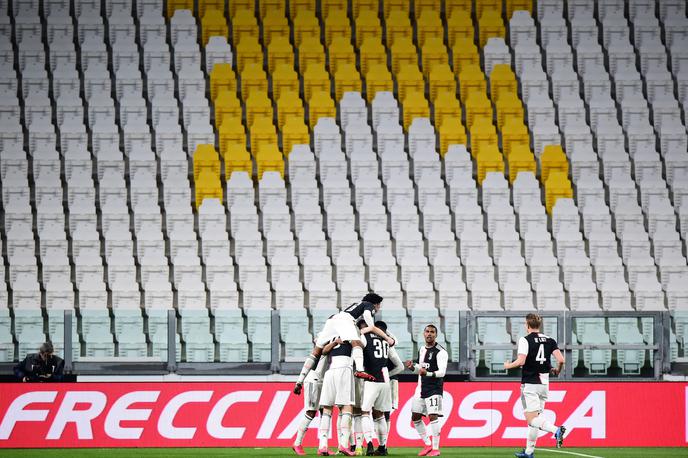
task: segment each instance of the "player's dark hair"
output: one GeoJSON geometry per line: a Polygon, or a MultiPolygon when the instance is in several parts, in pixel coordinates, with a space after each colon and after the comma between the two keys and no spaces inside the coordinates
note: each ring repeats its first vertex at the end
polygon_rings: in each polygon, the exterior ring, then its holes
{"type": "Polygon", "coordinates": [[[45,354],[50,354],[54,353],[54,348],[51,342],[44,342],[40,347],[39,352],[45,354]]]}
{"type": "Polygon", "coordinates": [[[526,316],[526,320],[527,326],[531,329],[536,330],[540,330],[542,325],[542,319],[538,314],[534,313],[530,313],[526,316]]]}
{"type": "Polygon", "coordinates": [[[425,326],[425,329],[429,328],[427,327],[433,328],[436,334],[437,334],[438,330],[436,326],[433,324],[429,324],[425,326]]]}
{"type": "Polygon", "coordinates": [[[386,332],[387,328],[387,324],[383,321],[379,320],[374,323],[376,327],[377,327],[383,331],[384,332],[386,332]]]}
{"type": "Polygon", "coordinates": [[[383,298],[377,294],[373,293],[368,293],[363,297],[362,302],[368,302],[374,304],[380,304],[383,300],[383,298]]]}

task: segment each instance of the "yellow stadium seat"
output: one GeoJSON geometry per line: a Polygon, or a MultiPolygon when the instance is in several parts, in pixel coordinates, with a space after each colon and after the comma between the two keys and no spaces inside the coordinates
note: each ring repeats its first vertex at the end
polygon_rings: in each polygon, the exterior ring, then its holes
{"type": "Polygon", "coordinates": [[[425,42],[421,49],[422,65],[424,75],[427,77],[432,70],[434,65],[443,64],[449,64],[449,59],[447,50],[444,44],[442,38],[434,37],[429,37],[425,42]]]}
{"type": "Polygon", "coordinates": [[[363,74],[367,73],[371,65],[380,64],[386,65],[387,59],[386,51],[379,38],[375,37],[369,36],[364,41],[359,50],[360,60],[360,67],[363,74]]]}
{"type": "Polygon", "coordinates": [[[402,107],[404,128],[407,132],[414,118],[421,117],[430,118],[430,110],[429,105],[425,97],[423,92],[414,91],[412,92],[408,92],[403,100],[402,107]]]}
{"type": "Polygon", "coordinates": [[[331,89],[330,84],[330,79],[328,74],[323,67],[319,67],[315,65],[310,65],[303,74],[304,98],[306,100],[310,100],[312,96],[315,92],[325,92],[329,94],[331,89]]]}
{"type": "MultiPolygon", "coordinates": [[[[254,0],[229,0],[229,9],[230,17],[234,17],[237,10],[244,9],[254,11],[254,0]]],[[[211,2],[219,4],[221,3],[224,8],[224,0],[210,0],[211,2]]]]}
{"type": "Polygon", "coordinates": [[[250,97],[253,91],[259,91],[267,93],[268,91],[268,82],[266,74],[262,68],[262,64],[254,63],[250,63],[246,65],[241,73],[241,98],[245,101],[250,97]]]}
{"type": "Polygon", "coordinates": [[[465,103],[466,117],[466,124],[469,130],[479,117],[487,120],[491,123],[493,119],[493,112],[491,103],[485,93],[475,92],[469,96],[465,103]]]}
{"type": "Polygon", "coordinates": [[[277,101],[278,126],[280,130],[283,130],[287,119],[292,118],[299,118],[303,120],[305,117],[303,104],[298,91],[284,90],[277,101]]]}
{"type": "Polygon", "coordinates": [[[272,93],[274,99],[279,99],[284,91],[295,91],[298,95],[300,88],[300,84],[298,75],[291,65],[282,64],[277,65],[272,75],[272,93]]]}
{"type": "Polygon", "coordinates": [[[551,215],[554,206],[559,198],[573,198],[573,192],[570,181],[568,179],[567,175],[558,171],[552,171],[549,176],[545,184],[546,211],[551,215]]]}
{"type": "Polygon", "coordinates": [[[308,66],[314,64],[320,67],[325,67],[326,58],[325,51],[320,41],[319,36],[312,36],[304,36],[298,49],[299,69],[302,74],[308,66]]]}
{"type": "Polygon", "coordinates": [[[294,62],[294,52],[288,36],[275,36],[267,47],[268,67],[271,74],[275,71],[276,67],[281,64],[287,65],[293,68],[294,62]]]}
{"type": "Polygon", "coordinates": [[[258,64],[262,71],[263,61],[263,50],[256,36],[243,36],[241,43],[240,41],[236,47],[237,70],[241,74],[246,66],[249,64],[258,64]]]}
{"type": "Polygon", "coordinates": [[[482,184],[488,172],[499,172],[504,173],[505,167],[503,158],[497,146],[498,145],[488,145],[482,148],[476,159],[477,167],[477,176],[479,184],[482,184]]]}
{"type": "Polygon", "coordinates": [[[297,10],[296,16],[293,20],[294,39],[294,43],[297,48],[299,47],[302,41],[305,36],[320,36],[320,26],[314,11],[305,9],[303,10],[297,10]]]}
{"type": "Polygon", "coordinates": [[[255,17],[253,8],[249,9],[239,9],[232,15],[232,34],[234,43],[240,43],[244,36],[251,36],[258,38],[259,31],[258,24],[255,17]]]}
{"type": "Polygon", "coordinates": [[[422,73],[420,71],[417,67],[418,66],[408,65],[402,67],[400,71],[396,76],[397,81],[398,97],[399,99],[404,100],[409,92],[415,92],[424,93],[425,88],[425,84],[422,73]]]}
{"type": "Polygon", "coordinates": [[[510,92],[506,92],[501,95],[499,99],[495,104],[497,115],[497,124],[500,130],[505,123],[507,119],[512,119],[523,120],[524,116],[524,110],[521,101],[516,93],[510,92]]]}
{"type": "Polygon", "coordinates": [[[403,67],[410,65],[417,67],[418,52],[410,37],[403,37],[399,36],[390,48],[391,52],[392,70],[397,76],[403,67]]]}
{"type": "Polygon", "coordinates": [[[457,144],[467,145],[467,137],[465,129],[461,122],[461,118],[457,117],[451,118],[447,116],[439,127],[440,147],[440,153],[443,157],[445,155],[450,145],[457,144]]]}
{"type": "Polygon", "coordinates": [[[289,15],[292,20],[299,17],[298,15],[305,12],[310,14],[315,15],[316,9],[316,0],[289,0],[289,15]]]}
{"type": "Polygon", "coordinates": [[[501,128],[502,142],[502,146],[505,157],[509,158],[511,152],[516,146],[523,145],[529,147],[530,141],[530,137],[528,129],[523,122],[523,120],[513,118],[506,121],[501,128]]]}
{"type": "Polygon", "coordinates": [[[343,11],[346,18],[346,11],[348,7],[348,0],[321,0],[321,7],[322,17],[329,17],[332,11],[343,11]]]}
{"type": "Polygon", "coordinates": [[[218,131],[219,144],[220,148],[220,152],[225,158],[227,155],[227,149],[229,145],[234,143],[246,145],[246,134],[241,117],[235,118],[225,117],[218,131]]]}
{"type": "Polygon", "coordinates": [[[414,9],[416,18],[419,18],[424,12],[429,11],[433,13],[440,13],[441,9],[440,3],[436,0],[414,0],[414,9]]]}
{"type": "Polygon", "coordinates": [[[429,91],[431,100],[436,100],[438,92],[456,92],[456,86],[455,77],[448,64],[444,63],[439,63],[434,65],[433,69],[429,75],[429,91]]]}
{"type": "Polygon", "coordinates": [[[264,172],[269,171],[278,171],[283,178],[284,176],[284,160],[282,154],[279,150],[277,144],[267,144],[262,146],[256,156],[257,173],[259,181],[262,177],[264,172]]]}
{"type": "Polygon", "coordinates": [[[476,0],[476,17],[479,18],[486,12],[494,13],[496,15],[501,17],[502,13],[502,0],[476,0]]]}
{"type": "Polygon", "coordinates": [[[361,47],[366,38],[373,38],[373,41],[380,42],[382,41],[382,28],[377,13],[377,8],[373,9],[375,10],[361,9],[358,13],[354,20],[355,30],[356,45],[359,49],[361,47]]]}
{"type": "Polygon", "coordinates": [[[356,55],[353,47],[350,42],[350,38],[342,36],[335,36],[328,48],[329,71],[331,75],[335,74],[340,65],[347,64],[356,65],[356,55]]]}
{"type": "Polygon", "coordinates": [[[350,37],[350,25],[345,6],[343,9],[332,9],[327,13],[325,21],[325,36],[327,45],[330,46],[336,37],[343,37],[348,40],[350,37]]]}
{"type": "Polygon", "coordinates": [[[242,115],[242,108],[240,100],[236,97],[236,93],[234,91],[226,90],[220,90],[214,102],[215,126],[217,130],[222,124],[226,116],[227,117],[232,117],[241,119],[242,115]]]}
{"type": "Polygon", "coordinates": [[[413,37],[413,29],[410,22],[408,10],[392,10],[385,20],[386,30],[386,39],[388,47],[394,45],[399,38],[407,38],[410,42],[413,37]]]}
{"type": "Polygon", "coordinates": [[[216,63],[213,68],[210,74],[210,91],[212,101],[216,98],[220,91],[226,90],[227,91],[236,92],[237,84],[236,76],[232,68],[231,64],[225,63],[216,63]]]}
{"type": "Polygon", "coordinates": [[[318,91],[314,91],[308,101],[309,117],[309,124],[311,129],[316,125],[317,121],[320,117],[329,117],[336,118],[336,108],[334,102],[330,96],[330,92],[318,91]]]}
{"type": "Polygon", "coordinates": [[[454,47],[458,39],[468,39],[472,42],[474,38],[474,29],[470,11],[462,10],[454,10],[448,18],[447,22],[448,42],[451,47],[454,47]]]}
{"type": "Polygon", "coordinates": [[[219,156],[213,145],[209,144],[198,144],[193,154],[193,166],[194,180],[197,180],[200,174],[205,171],[215,174],[219,177],[220,171],[220,165],[219,156]]]}
{"type": "Polygon", "coordinates": [[[290,32],[290,27],[287,19],[284,13],[284,6],[282,6],[282,10],[274,9],[268,9],[262,20],[263,32],[263,42],[267,45],[269,45],[275,37],[285,37],[289,40],[290,32]]]}
{"type": "MultiPolygon", "coordinates": [[[[260,16],[263,21],[263,26],[265,22],[265,18],[272,14],[278,15],[286,18],[286,3],[282,0],[259,0],[259,6],[260,16]]],[[[269,40],[264,43],[269,43],[269,40]]]]}
{"type": "Polygon", "coordinates": [[[250,126],[250,147],[252,155],[255,156],[260,150],[263,145],[270,144],[277,144],[278,140],[277,132],[273,123],[272,116],[268,117],[264,116],[256,116],[250,126]]]}
{"type": "Polygon", "coordinates": [[[208,41],[211,36],[221,36],[228,37],[228,27],[227,22],[222,11],[212,9],[208,9],[202,17],[201,22],[202,37],[203,45],[207,44],[208,41]]]}
{"type": "Polygon", "coordinates": [[[484,74],[478,65],[470,65],[463,68],[459,75],[460,98],[465,103],[470,94],[477,93],[485,94],[487,87],[484,74]]]}
{"type": "Polygon", "coordinates": [[[449,92],[445,91],[439,91],[437,94],[433,102],[434,124],[436,126],[442,126],[447,118],[457,118],[460,120],[462,117],[462,111],[460,103],[457,98],[454,91],[449,92]]]}
{"type": "Polygon", "coordinates": [[[166,4],[167,6],[166,10],[167,18],[171,18],[176,10],[181,10],[185,9],[193,12],[194,8],[194,4],[193,0],[167,0],[166,4]]]}
{"type": "Polygon", "coordinates": [[[499,4],[500,6],[499,11],[490,9],[486,9],[483,13],[478,15],[479,19],[479,43],[481,48],[484,47],[490,37],[498,37],[502,38],[505,37],[505,27],[501,15],[501,0],[499,4]]]}
{"type": "Polygon", "coordinates": [[[340,66],[334,77],[335,93],[335,97],[336,101],[340,101],[344,92],[349,92],[353,91],[358,92],[362,92],[362,84],[360,76],[355,66],[349,64],[340,66]]]}
{"type": "Polygon", "coordinates": [[[542,183],[546,183],[553,172],[559,172],[568,177],[569,164],[568,159],[561,146],[562,145],[546,145],[540,157],[540,179],[542,183]]]}
{"type": "Polygon", "coordinates": [[[516,145],[510,155],[507,157],[509,169],[509,179],[511,183],[513,183],[519,172],[532,172],[534,176],[537,172],[537,165],[533,154],[527,145],[516,145]]]}
{"type": "Polygon", "coordinates": [[[449,17],[458,10],[465,11],[470,15],[472,11],[473,4],[473,0],[444,0],[445,9],[447,17],[449,17]]]}
{"type": "Polygon", "coordinates": [[[499,100],[502,93],[511,93],[518,94],[518,86],[515,75],[508,64],[498,64],[494,66],[490,76],[490,92],[492,100],[496,102],[499,100]]]}
{"type": "Polygon", "coordinates": [[[484,118],[481,119],[469,128],[470,134],[471,155],[475,158],[477,158],[481,151],[486,148],[493,146],[498,147],[498,138],[496,130],[494,126],[484,118]]]}
{"type": "Polygon", "coordinates": [[[392,15],[398,11],[403,12],[408,18],[410,10],[410,0],[383,0],[383,12],[385,20],[389,20],[392,15]]]}
{"type": "Polygon", "coordinates": [[[282,140],[283,150],[286,156],[288,156],[294,145],[301,144],[309,144],[310,141],[309,130],[304,121],[303,116],[289,116],[286,120],[282,129],[282,140]]]}
{"type": "Polygon", "coordinates": [[[223,189],[220,180],[219,172],[217,175],[207,171],[203,171],[195,181],[195,205],[197,210],[200,206],[205,198],[223,199],[223,189]]]}
{"type": "Polygon", "coordinates": [[[352,0],[352,9],[353,17],[357,17],[361,10],[377,10],[379,7],[379,0],[352,0]]]}
{"type": "Polygon", "coordinates": [[[373,99],[376,93],[382,91],[386,91],[393,92],[394,84],[391,73],[388,70],[386,65],[376,64],[375,65],[371,65],[366,76],[366,97],[368,102],[372,102],[373,99]]]}
{"type": "MultiPolygon", "coordinates": [[[[213,9],[224,12],[225,10],[225,0],[198,0],[198,13],[199,17],[202,17],[208,9],[213,9]]],[[[251,6],[253,6],[253,2],[251,2],[251,6]]]]}
{"type": "Polygon", "coordinates": [[[257,91],[252,92],[245,102],[246,116],[246,122],[249,127],[253,124],[256,117],[268,117],[272,120],[273,114],[272,102],[268,96],[267,91],[257,91]]]}
{"type": "Polygon", "coordinates": [[[226,144],[224,156],[225,170],[225,178],[228,180],[232,173],[240,171],[247,172],[251,177],[253,173],[253,167],[251,155],[249,153],[246,148],[245,142],[243,143],[230,142],[226,144]]]}
{"type": "Polygon", "coordinates": [[[474,43],[472,38],[457,38],[452,48],[452,64],[455,74],[459,75],[464,69],[473,66],[479,67],[480,63],[480,57],[477,46],[474,43]]]}
{"type": "Polygon", "coordinates": [[[435,37],[443,39],[444,31],[444,27],[441,20],[439,8],[435,10],[426,10],[417,18],[416,25],[417,41],[419,46],[422,47],[427,39],[431,37],[435,37]]]}
{"type": "Polygon", "coordinates": [[[506,0],[506,16],[507,20],[512,18],[510,17],[514,15],[514,11],[527,11],[532,14],[533,10],[533,2],[529,0],[506,0]]]}

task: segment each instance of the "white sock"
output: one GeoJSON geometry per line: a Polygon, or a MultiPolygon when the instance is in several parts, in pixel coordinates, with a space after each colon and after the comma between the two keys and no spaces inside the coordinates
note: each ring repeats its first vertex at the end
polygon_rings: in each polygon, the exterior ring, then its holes
{"type": "Polygon", "coordinates": [[[425,446],[430,445],[430,441],[427,435],[425,424],[422,419],[421,420],[415,421],[413,422],[415,428],[424,444],[427,445],[425,446]]]}
{"type": "Polygon", "coordinates": [[[296,446],[300,446],[306,433],[309,426],[313,419],[308,414],[304,414],[304,416],[298,426],[296,438],[294,444],[296,446]]]}
{"type": "Polygon", "coordinates": [[[432,437],[431,442],[432,440],[432,446],[433,450],[438,450],[439,448],[441,428],[440,423],[438,419],[437,419],[430,422],[430,429],[432,437]]]}
{"type": "Polygon", "coordinates": [[[541,430],[552,433],[553,434],[557,431],[558,427],[551,423],[541,416],[538,416],[531,421],[530,425],[541,430]]]}
{"type": "Polygon", "coordinates": [[[355,443],[356,447],[362,447],[363,443],[363,434],[362,419],[362,415],[358,414],[353,416],[354,424],[354,431],[355,443]]]}
{"type": "Polygon", "coordinates": [[[386,418],[383,416],[375,420],[375,426],[380,446],[386,446],[386,443],[388,435],[388,426],[386,418]]]}
{"type": "Polygon", "coordinates": [[[318,432],[319,440],[319,449],[328,448],[328,437],[330,432],[331,424],[331,414],[322,413],[322,415],[318,432]]]}
{"type": "Polygon", "coordinates": [[[341,430],[342,416],[343,414],[341,410],[339,409],[338,408],[338,413],[336,426],[336,430],[337,438],[339,438],[341,434],[341,430]]]}
{"type": "Polygon", "coordinates": [[[362,420],[363,434],[365,438],[368,443],[372,443],[377,440],[375,433],[375,429],[374,427],[372,418],[370,414],[362,414],[362,420]]]}
{"type": "Polygon", "coordinates": [[[316,364],[317,359],[311,354],[309,354],[304,363],[298,378],[297,383],[303,384],[304,380],[307,375],[316,364]]]}
{"type": "Polygon", "coordinates": [[[355,370],[358,371],[363,371],[364,369],[364,360],[363,351],[361,347],[355,346],[352,349],[352,358],[354,362],[355,370]]]}
{"type": "Polygon", "coordinates": [[[339,440],[339,447],[345,449],[349,447],[349,443],[351,432],[352,416],[350,412],[340,414],[338,425],[339,432],[338,436],[339,440]]]}
{"type": "Polygon", "coordinates": [[[539,432],[538,428],[529,425],[527,436],[527,440],[526,444],[525,453],[530,454],[534,453],[535,447],[539,432]]]}

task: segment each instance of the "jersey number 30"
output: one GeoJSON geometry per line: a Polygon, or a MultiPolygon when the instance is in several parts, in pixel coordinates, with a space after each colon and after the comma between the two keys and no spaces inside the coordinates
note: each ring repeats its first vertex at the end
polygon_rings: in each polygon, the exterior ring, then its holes
{"type": "Polygon", "coordinates": [[[375,358],[388,358],[388,352],[389,344],[385,341],[384,341],[376,339],[372,342],[374,342],[375,349],[374,350],[374,354],[375,358]]]}
{"type": "Polygon", "coordinates": [[[544,345],[540,343],[535,359],[541,364],[545,364],[546,360],[544,353],[544,345]]]}

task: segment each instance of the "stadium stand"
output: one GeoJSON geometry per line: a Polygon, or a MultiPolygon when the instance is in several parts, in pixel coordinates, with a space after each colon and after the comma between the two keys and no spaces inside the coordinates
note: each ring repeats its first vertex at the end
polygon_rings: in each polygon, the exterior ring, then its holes
{"type": "MultiPolygon", "coordinates": [[[[271,309],[279,312],[283,361],[300,360],[335,304],[347,305],[371,289],[385,297],[383,315],[398,338],[401,357],[410,357],[425,322],[443,320],[439,337],[458,362],[458,311],[668,311],[673,314],[672,359],[683,353],[688,337],[686,237],[688,230],[688,139],[684,122],[688,88],[688,22],[685,3],[667,0],[555,1],[491,1],[288,1],[220,1],[82,0],[0,0],[0,157],[3,220],[0,295],[0,360],[12,362],[47,338],[63,349],[62,310],[74,310],[73,357],[166,357],[166,311],[174,307],[179,318],[177,357],[184,361],[269,361],[271,309]]],[[[573,344],[653,343],[644,320],[592,318],[576,320],[573,344]]],[[[482,319],[475,338],[482,343],[514,343],[519,330],[510,318],[482,319]]],[[[611,363],[612,350],[584,350],[581,359],[591,374],[605,374],[611,363]]],[[[624,350],[616,356],[624,374],[636,374],[646,361],[644,350],[624,350]]],[[[482,358],[492,374],[498,374],[509,350],[486,350],[482,358]]]]}

